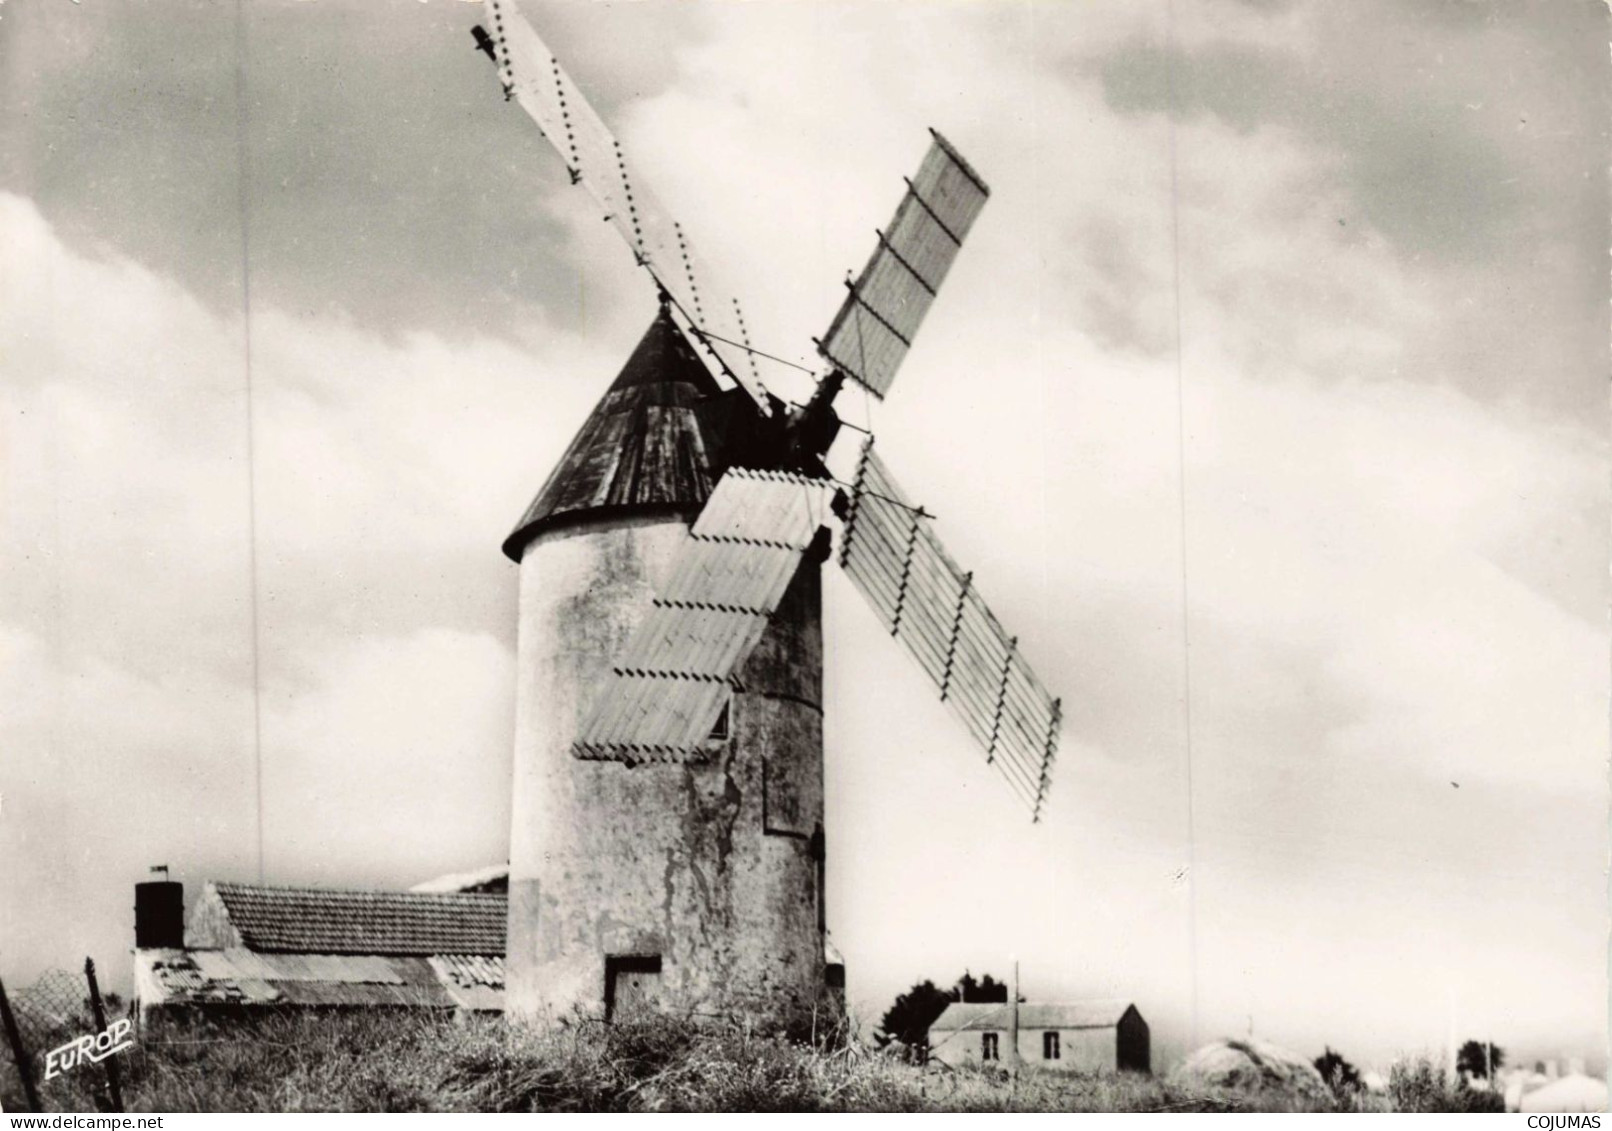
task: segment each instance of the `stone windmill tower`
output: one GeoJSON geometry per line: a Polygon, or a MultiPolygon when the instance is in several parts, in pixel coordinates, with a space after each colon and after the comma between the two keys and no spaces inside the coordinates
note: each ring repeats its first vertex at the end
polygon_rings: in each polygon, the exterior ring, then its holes
{"type": "Polygon", "coordinates": [[[824,462],[840,430],[832,402],[848,377],[881,399],[989,190],[939,134],[818,349],[827,366],[807,404],[791,407],[763,386],[738,302],[716,292],[681,227],[658,207],[605,127],[511,0],[486,0],[489,29],[475,28],[476,43],[496,62],[505,93],[531,115],[655,281],[662,305],[654,321],[503,546],[519,567],[518,682],[505,1002],[512,1015],[553,1022],[578,1012],[606,1018],[639,1007],[781,1019],[836,994],[825,960],[821,566],[831,551],[892,634],[905,645],[1005,778],[1039,818],[1058,738],[1061,713],[974,588],[941,547],[922,508],[909,504],[867,440],[849,482],[834,480],[824,462]]]}

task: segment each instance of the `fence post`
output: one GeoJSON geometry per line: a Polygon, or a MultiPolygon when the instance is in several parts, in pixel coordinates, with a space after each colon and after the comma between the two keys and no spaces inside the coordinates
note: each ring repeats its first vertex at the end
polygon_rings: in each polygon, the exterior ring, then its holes
{"type": "MultiPolygon", "coordinates": [[[[98,987],[93,960],[86,956],[84,969],[88,986],[91,1009],[98,1032],[104,1032],[107,1028],[107,1022],[101,997],[98,987]]],[[[121,1090],[120,1071],[116,1056],[108,1056],[105,1062],[106,1078],[113,1111],[120,1113],[124,1111],[121,1090]]]]}
{"type": "Polygon", "coordinates": [[[3,986],[0,983],[0,1020],[3,1024],[23,1086],[26,1098],[34,1112],[43,1112],[33,1077],[30,1062],[3,986]]]}

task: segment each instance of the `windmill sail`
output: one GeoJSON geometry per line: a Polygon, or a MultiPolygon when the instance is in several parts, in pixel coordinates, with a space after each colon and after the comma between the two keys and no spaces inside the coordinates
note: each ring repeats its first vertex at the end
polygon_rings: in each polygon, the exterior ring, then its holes
{"type": "Polygon", "coordinates": [[[829,514],[833,485],[795,474],[729,468],[710,495],[647,618],[631,636],[574,743],[574,752],[581,758],[641,761],[682,761],[701,755],[733,687],[734,676],[762,635],[829,514]]]}
{"type": "Polygon", "coordinates": [[[737,298],[719,288],[710,269],[696,253],[680,224],[667,213],[629,162],[622,147],[539,36],[519,12],[514,0],[484,0],[493,55],[506,93],[520,103],[564,161],[572,179],[590,193],[642,265],[671,298],[695,337],[703,344],[721,372],[749,391],[765,416],[773,411],[749,348],[748,331],[737,298]]]}
{"type": "Polygon", "coordinates": [[[869,442],[864,445],[841,531],[840,563],[883,622],[908,649],[1010,785],[1039,818],[1048,790],[1061,722],[1060,704],[1047,692],[972,584],[972,577],[957,568],[930,529],[927,514],[907,502],[869,442]]]}
{"type": "Polygon", "coordinates": [[[848,285],[849,292],[818,348],[823,357],[882,399],[887,392],[965,238],[988,197],[989,188],[942,136],[932,130],[932,144],[886,231],[878,233],[878,244],[859,277],[848,285]]]}

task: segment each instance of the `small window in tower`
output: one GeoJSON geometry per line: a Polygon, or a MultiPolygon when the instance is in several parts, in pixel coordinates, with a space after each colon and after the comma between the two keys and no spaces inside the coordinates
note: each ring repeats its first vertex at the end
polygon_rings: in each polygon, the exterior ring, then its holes
{"type": "Polygon", "coordinates": [[[999,1057],[999,1034],[992,1032],[982,1033],[981,1060],[986,1061],[997,1061],[999,1057]]]}
{"type": "Polygon", "coordinates": [[[731,700],[724,704],[718,717],[708,737],[712,741],[727,741],[730,737],[731,720],[730,720],[731,700]]]}
{"type": "Polygon", "coordinates": [[[1046,1060],[1056,1060],[1061,1058],[1061,1050],[1060,1033],[1056,1031],[1048,1031],[1043,1033],[1043,1055],[1046,1060]]]}

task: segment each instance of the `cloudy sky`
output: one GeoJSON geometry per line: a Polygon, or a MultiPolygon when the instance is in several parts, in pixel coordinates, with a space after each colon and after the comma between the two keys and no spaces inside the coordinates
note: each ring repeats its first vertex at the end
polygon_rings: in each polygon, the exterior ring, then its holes
{"type": "MultiPolygon", "coordinates": [[[[762,348],[804,361],[936,126],[980,168],[994,192],[888,402],[843,398],[848,418],[877,427],[882,448],[1065,706],[1064,742],[1048,816],[1034,827],[842,577],[827,587],[830,925],[868,1020],[914,979],[1021,967],[1031,998],[1133,998],[1166,1048],[1246,1029],[1316,1054],[1324,1040],[1363,1061],[1444,1044],[1448,1024],[1519,1050],[1600,1052],[1607,1006],[1607,93],[1604,7],[1588,2],[1241,2],[523,3],[522,7],[613,125],[660,195],[742,294],[762,348]]],[[[516,575],[497,547],[654,312],[653,292],[470,42],[480,6],[449,0],[110,3],[4,0],[0,23],[0,974],[13,984],[91,953],[108,972],[126,970],[133,883],[163,862],[195,892],[207,878],[386,887],[506,858],[516,575]],[[258,852],[256,734],[261,736],[263,854],[258,852]]]]}

